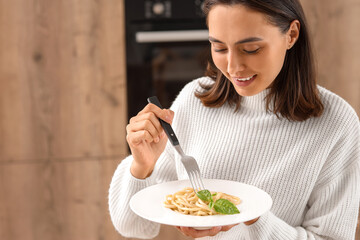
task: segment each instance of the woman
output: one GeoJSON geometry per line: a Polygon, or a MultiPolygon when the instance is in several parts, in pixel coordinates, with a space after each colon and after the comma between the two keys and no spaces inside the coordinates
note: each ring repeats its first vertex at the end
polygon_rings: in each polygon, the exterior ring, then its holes
{"type": "Polygon", "coordinates": [[[186,153],[196,158],[205,178],[225,179],[242,182],[256,186],[268,192],[273,197],[273,205],[270,211],[253,220],[233,226],[218,227],[207,230],[200,230],[184,227],[178,227],[184,234],[195,238],[204,237],[217,239],[354,239],[359,205],[360,190],[357,184],[360,180],[360,144],[360,131],[359,120],[354,110],[341,98],[316,84],[312,55],[306,22],[300,3],[296,0],[207,0],[204,4],[204,11],[207,17],[212,57],[209,61],[207,76],[190,82],[180,93],[169,110],[162,110],[149,103],[137,116],[131,119],[127,127],[127,138],[132,154],[119,165],[112,180],[109,195],[110,214],[116,229],[122,234],[129,237],[152,238],[158,234],[159,225],[137,217],[129,208],[129,198],[139,190],[160,182],[188,178],[172,146],[166,144],[167,140],[158,118],[171,123],[186,153]]]}

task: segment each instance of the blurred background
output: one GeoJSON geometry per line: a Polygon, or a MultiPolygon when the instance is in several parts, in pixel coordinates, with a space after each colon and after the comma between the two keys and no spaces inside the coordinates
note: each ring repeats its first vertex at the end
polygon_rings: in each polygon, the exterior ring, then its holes
{"type": "MultiPolygon", "coordinates": [[[[131,114],[146,103],[147,94],[157,94],[168,105],[181,87],[194,77],[201,76],[207,52],[208,43],[203,38],[204,25],[197,9],[202,1],[138,0],[127,1],[123,0],[69,0],[65,1],[31,0],[0,0],[0,240],[126,240],[116,232],[109,217],[107,200],[109,183],[117,165],[128,154],[125,127],[131,114]],[[153,30],[201,30],[181,42],[162,40],[141,33],[153,30]]],[[[318,67],[318,83],[341,96],[360,114],[360,16],[360,0],[301,0],[311,29],[318,67]]],[[[173,228],[164,226],[156,240],[186,239],[173,228]]]]}

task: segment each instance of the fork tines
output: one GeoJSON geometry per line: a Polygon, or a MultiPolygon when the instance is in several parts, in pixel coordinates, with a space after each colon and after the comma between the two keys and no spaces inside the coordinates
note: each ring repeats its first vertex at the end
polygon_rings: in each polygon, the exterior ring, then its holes
{"type": "Polygon", "coordinates": [[[198,171],[190,171],[192,172],[188,172],[189,178],[193,188],[195,192],[197,192],[205,189],[204,185],[202,181],[200,172],[198,171]]]}

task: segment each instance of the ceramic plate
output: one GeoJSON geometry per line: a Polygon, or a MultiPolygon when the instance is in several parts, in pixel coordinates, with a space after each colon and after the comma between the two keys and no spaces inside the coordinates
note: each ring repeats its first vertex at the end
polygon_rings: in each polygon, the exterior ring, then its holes
{"type": "Polygon", "coordinates": [[[221,192],[239,197],[242,201],[237,207],[240,212],[239,214],[229,215],[195,216],[184,215],[173,211],[167,208],[163,204],[167,195],[172,194],[185,188],[186,187],[191,187],[189,180],[182,180],[162,183],[148,187],[136,193],[130,200],[130,207],[136,214],[143,218],[157,223],[175,226],[184,226],[193,227],[199,229],[204,229],[218,226],[222,226],[235,224],[248,221],[257,218],[269,210],[272,205],[272,200],[269,194],[262,190],[254,186],[238,182],[225,180],[213,179],[203,179],[205,187],[210,191],[221,192]]]}

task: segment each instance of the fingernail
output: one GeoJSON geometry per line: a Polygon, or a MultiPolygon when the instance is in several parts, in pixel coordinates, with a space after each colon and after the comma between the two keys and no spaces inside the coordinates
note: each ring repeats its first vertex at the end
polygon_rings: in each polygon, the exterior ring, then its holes
{"type": "Polygon", "coordinates": [[[156,143],[159,142],[159,137],[156,137],[154,140],[156,143]]]}

